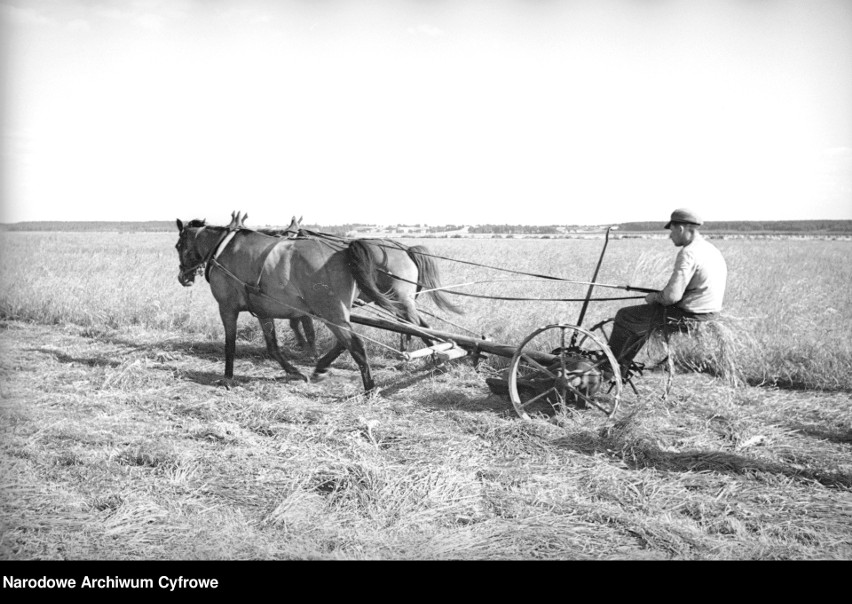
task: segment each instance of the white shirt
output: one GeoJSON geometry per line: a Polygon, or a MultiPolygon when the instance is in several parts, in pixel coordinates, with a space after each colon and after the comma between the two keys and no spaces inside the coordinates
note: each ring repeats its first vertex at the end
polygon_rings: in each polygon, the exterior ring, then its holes
{"type": "Polygon", "coordinates": [[[696,231],[692,242],[682,247],[676,258],[673,272],[667,285],[657,296],[658,302],[665,306],[675,304],[681,309],[695,313],[705,313],[720,312],[722,308],[727,276],[727,267],[724,259],[719,250],[705,239],[696,231]]]}

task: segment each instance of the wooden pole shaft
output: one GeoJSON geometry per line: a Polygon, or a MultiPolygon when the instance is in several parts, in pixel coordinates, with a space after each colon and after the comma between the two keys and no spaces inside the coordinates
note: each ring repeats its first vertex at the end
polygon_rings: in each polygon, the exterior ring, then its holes
{"type": "MultiPolygon", "coordinates": [[[[403,334],[419,337],[423,336],[453,341],[460,347],[473,352],[480,351],[511,359],[517,351],[517,347],[496,343],[492,341],[449,333],[433,329],[398,323],[382,319],[352,314],[350,320],[355,323],[403,334]]],[[[548,365],[558,359],[558,356],[547,353],[532,351],[528,351],[524,353],[541,365],[548,365]]]]}

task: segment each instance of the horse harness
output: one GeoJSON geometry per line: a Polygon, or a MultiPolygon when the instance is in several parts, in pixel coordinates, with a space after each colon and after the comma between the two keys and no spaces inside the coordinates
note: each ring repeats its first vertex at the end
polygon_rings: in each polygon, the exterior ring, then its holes
{"type": "MultiPolygon", "coordinates": [[[[233,280],[243,286],[246,295],[247,311],[256,318],[260,316],[252,309],[251,296],[264,297],[284,305],[288,305],[261,292],[261,282],[263,274],[263,267],[267,259],[275,247],[287,238],[267,235],[276,239],[261,253],[260,268],[255,284],[247,283],[235,275],[217,260],[233,239],[238,231],[259,232],[252,229],[240,228],[234,228],[225,232],[215,247],[207,262],[205,270],[205,279],[209,282],[210,267],[215,266],[233,280]]],[[[301,301],[305,303],[304,297],[298,296],[301,301]]]]}
{"type": "Polygon", "coordinates": [[[225,268],[218,262],[218,258],[234,237],[239,229],[229,229],[223,233],[216,245],[212,248],[212,252],[204,263],[205,263],[205,279],[209,284],[209,275],[211,267],[214,264],[221,268],[225,268]]]}

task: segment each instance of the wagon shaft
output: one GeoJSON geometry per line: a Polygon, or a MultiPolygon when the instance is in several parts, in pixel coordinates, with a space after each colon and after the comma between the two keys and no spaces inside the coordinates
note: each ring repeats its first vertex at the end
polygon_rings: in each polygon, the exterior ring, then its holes
{"type": "MultiPolygon", "coordinates": [[[[516,346],[501,344],[488,340],[459,335],[429,328],[424,328],[412,325],[407,325],[391,321],[359,315],[353,313],[350,317],[351,322],[403,334],[419,337],[425,335],[431,338],[455,342],[458,346],[470,352],[483,352],[506,358],[512,358],[517,350],[516,346]]],[[[560,358],[556,355],[534,351],[528,351],[527,355],[534,360],[542,364],[549,365],[560,358]]]]}

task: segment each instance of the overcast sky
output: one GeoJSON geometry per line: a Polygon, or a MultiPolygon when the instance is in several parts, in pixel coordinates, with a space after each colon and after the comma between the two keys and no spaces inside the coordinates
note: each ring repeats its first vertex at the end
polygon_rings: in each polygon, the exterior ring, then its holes
{"type": "Polygon", "coordinates": [[[852,3],[848,0],[209,0],[0,0],[4,62],[2,96],[2,222],[33,220],[167,220],[203,217],[214,223],[227,223],[232,209],[249,212],[249,225],[286,223],[292,214],[304,215],[306,223],[604,223],[665,219],[674,207],[689,206],[710,220],[852,219],[852,3]]]}

